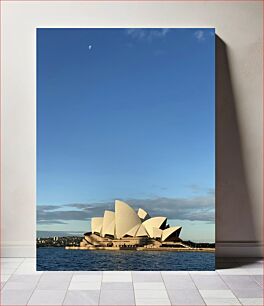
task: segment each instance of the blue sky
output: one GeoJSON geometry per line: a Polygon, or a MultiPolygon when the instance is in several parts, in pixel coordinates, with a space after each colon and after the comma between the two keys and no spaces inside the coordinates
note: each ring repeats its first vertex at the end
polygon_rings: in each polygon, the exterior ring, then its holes
{"type": "Polygon", "coordinates": [[[185,238],[196,240],[214,240],[214,176],[215,164],[214,132],[215,58],[214,29],[37,29],[37,182],[38,230],[73,230],[88,231],[91,212],[98,214],[116,199],[126,200],[133,206],[141,205],[153,212],[159,207],[161,214],[164,207],[164,216],[170,211],[179,213],[171,216],[170,223],[185,224],[185,238]],[[200,229],[193,235],[191,229],[195,226],[200,229]]]}

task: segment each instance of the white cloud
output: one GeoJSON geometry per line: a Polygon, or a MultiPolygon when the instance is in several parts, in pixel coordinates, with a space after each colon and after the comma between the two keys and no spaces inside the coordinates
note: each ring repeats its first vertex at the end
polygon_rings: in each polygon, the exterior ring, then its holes
{"type": "MultiPolygon", "coordinates": [[[[197,196],[186,198],[173,198],[161,197],[141,199],[122,199],[131,205],[135,209],[141,207],[150,213],[151,216],[163,215],[171,219],[175,219],[195,221],[203,221],[214,222],[215,206],[215,198],[213,190],[208,190],[207,193],[201,196],[197,196]]],[[[114,201],[108,201],[110,202],[88,203],[78,203],[68,204],[57,206],[55,211],[51,205],[37,206],[37,217],[38,223],[47,224],[52,224],[55,222],[63,222],[71,220],[88,221],[91,217],[103,215],[104,210],[107,209],[114,210],[114,201]]]]}
{"type": "Polygon", "coordinates": [[[204,41],[205,39],[205,34],[203,30],[198,30],[194,32],[194,35],[198,41],[204,41]]]}

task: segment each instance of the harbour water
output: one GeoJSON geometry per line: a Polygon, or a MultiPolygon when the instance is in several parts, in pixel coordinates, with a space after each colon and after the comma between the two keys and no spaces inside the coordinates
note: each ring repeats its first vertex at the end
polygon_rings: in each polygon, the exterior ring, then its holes
{"type": "Polygon", "coordinates": [[[80,250],[65,250],[65,248],[57,247],[41,247],[37,249],[37,271],[44,271],[120,271],[130,270],[135,271],[176,271],[187,270],[191,271],[200,270],[206,271],[215,270],[215,254],[210,252],[190,252],[142,251],[126,251],[80,250]]]}

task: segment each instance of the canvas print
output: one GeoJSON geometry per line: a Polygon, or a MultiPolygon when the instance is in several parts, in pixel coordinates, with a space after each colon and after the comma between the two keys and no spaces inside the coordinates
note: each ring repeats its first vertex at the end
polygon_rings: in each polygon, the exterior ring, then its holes
{"type": "Polygon", "coordinates": [[[37,32],[37,232],[36,237],[37,259],[37,271],[144,270],[215,270],[215,264],[215,32],[213,28],[73,28],[39,28],[37,32]]]}

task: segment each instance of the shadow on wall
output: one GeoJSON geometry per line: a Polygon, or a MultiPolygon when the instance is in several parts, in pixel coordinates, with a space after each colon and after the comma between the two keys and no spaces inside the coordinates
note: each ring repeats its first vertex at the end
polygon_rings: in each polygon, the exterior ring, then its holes
{"type": "MultiPolygon", "coordinates": [[[[232,80],[229,67],[228,54],[228,48],[224,42],[216,35],[216,239],[217,243],[239,242],[256,241],[257,239],[254,223],[253,212],[253,208],[250,197],[243,157],[242,145],[236,106],[240,103],[236,99],[232,85],[232,80]]],[[[218,254],[216,248],[216,255],[218,254]]]]}

